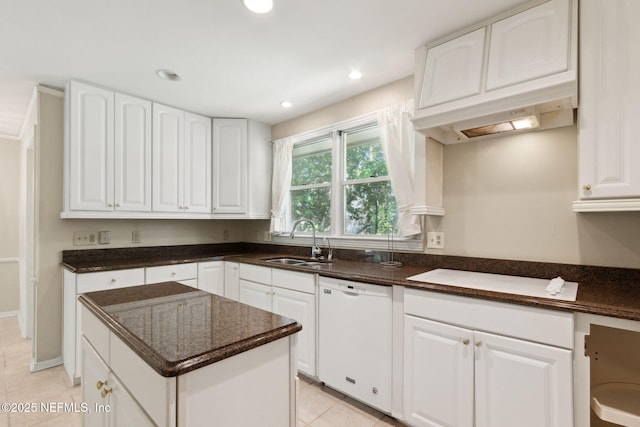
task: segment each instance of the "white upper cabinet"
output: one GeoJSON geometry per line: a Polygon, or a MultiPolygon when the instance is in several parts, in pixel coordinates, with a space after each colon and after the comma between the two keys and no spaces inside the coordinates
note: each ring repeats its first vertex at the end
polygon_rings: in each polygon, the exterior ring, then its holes
{"type": "Polygon", "coordinates": [[[270,217],[272,157],[272,149],[270,141],[270,130],[269,126],[257,122],[244,119],[216,119],[213,122],[213,213],[216,218],[239,218],[266,219],[270,217]]]}
{"type": "Polygon", "coordinates": [[[69,82],[65,104],[67,114],[65,159],[67,163],[65,181],[66,179],[67,199],[65,205],[66,210],[77,211],[113,211],[114,205],[113,193],[114,185],[114,92],[77,82],[69,82]]]}
{"type": "Polygon", "coordinates": [[[579,168],[578,193],[581,200],[573,203],[574,211],[603,211],[640,210],[640,130],[635,124],[640,106],[640,86],[636,80],[640,72],[640,56],[637,52],[640,41],[640,30],[635,19],[640,13],[640,2],[633,0],[589,0],[581,2],[580,65],[581,69],[579,118],[579,168]]]}
{"type": "Polygon", "coordinates": [[[247,213],[247,170],[248,166],[247,159],[248,142],[247,137],[247,119],[213,119],[213,126],[214,135],[213,139],[214,185],[214,198],[213,209],[214,213],[247,213]]]}
{"type": "Polygon", "coordinates": [[[215,119],[215,129],[211,118],[77,81],[71,81],[67,86],[65,101],[64,194],[62,218],[131,218],[268,219],[270,215],[272,156],[269,126],[245,119],[215,119]]]}
{"type": "Polygon", "coordinates": [[[151,210],[151,102],[123,94],[115,93],[115,160],[114,165],[115,209],[124,211],[147,212],[151,210]]]}
{"type": "Polygon", "coordinates": [[[486,30],[484,27],[429,49],[427,53],[425,74],[421,92],[419,109],[430,106],[480,93],[485,35],[486,30]]]}
{"type": "Polygon", "coordinates": [[[167,212],[183,212],[181,188],[183,171],[184,141],[184,111],[175,108],[154,103],[153,108],[153,210],[167,212]]]}
{"type": "Polygon", "coordinates": [[[212,182],[211,151],[212,147],[211,130],[211,119],[191,113],[185,113],[184,178],[184,191],[183,206],[190,212],[211,213],[211,188],[212,182]]]}
{"type": "Polygon", "coordinates": [[[443,143],[456,143],[471,137],[460,132],[464,129],[480,127],[505,121],[502,116],[516,118],[524,109],[536,115],[541,129],[573,124],[572,108],[577,104],[577,0],[532,0],[517,8],[454,34],[449,37],[432,42],[416,50],[415,92],[417,100],[414,121],[415,129],[443,143]]]}
{"type": "Polygon", "coordinates": [[[65,189],[66,195],[64,216],[75,217],[102,215],[112,216],[116,212],[149,212],[151,208],[151,102],[78,82],[72,81],[67,88],[66,105],[66,148],[65,189]]]}
{"type": "Polygon", "coordinates": [[[489,52],[486,90],[492,90],[562,72],[568,70],[569,62],[568,49],[570,40],[569,35],[569,6],[567,2],[557,1],[550,1],[497,22],[492,25],[489,52]]]}
{"type": "Polygon", "coordinates": [[[153,210],[157,212],[210,213],[211,199],[210,193],[211,185],[211,119],[186,112],[182,110],[160,104],[153,103],[153,210]]]}

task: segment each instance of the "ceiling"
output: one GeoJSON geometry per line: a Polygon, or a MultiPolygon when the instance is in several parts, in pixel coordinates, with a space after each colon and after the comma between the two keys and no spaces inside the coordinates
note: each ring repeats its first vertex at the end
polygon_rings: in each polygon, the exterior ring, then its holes
{"type": "Polygon", "coordinates": [[[278,123],[413,74],[414,48],[521,4],[522,0],[274,0],[274,10],[261,16],[248,11],[239,0],[108,0],[0,0],[0,135],[19,137],[34,85],[39,84],[62,89],[69,79],[79,79],[209,116],[224,117],[246,117],[270,124],[278,123]],[[176,82],[162,80],[154,73],[159,68],[170,69],[182,77],[176,82]],[[360,80],[350,80],[347,74],[357,68],[364,74],[360,80]],[[293,107],[285,110],[279,103],[284,100],[292,101],[293,107]]]}

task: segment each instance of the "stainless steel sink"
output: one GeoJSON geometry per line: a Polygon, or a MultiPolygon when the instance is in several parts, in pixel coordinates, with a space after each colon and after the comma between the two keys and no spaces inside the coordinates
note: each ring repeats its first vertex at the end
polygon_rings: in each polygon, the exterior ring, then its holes
{"type": "Polygon", "coordinates": [[[269,259],[265,260],[266,262],[278,264],[289,265],[297,265],[306,264],[306,261],[298,259],[290,258],[272,258],[274,259],[269,259]]]}
{"type": "Polygon", "coordinates": [[[282,258],[276,258],[268,259],[264,260],[265,262],[277,264],[295,266],[304,267],[308,267],[318,269],[322,267],[327,262],[311,261],[307,261],[299,259],[293,258],[288,258],[284,257],[282,258]]]}

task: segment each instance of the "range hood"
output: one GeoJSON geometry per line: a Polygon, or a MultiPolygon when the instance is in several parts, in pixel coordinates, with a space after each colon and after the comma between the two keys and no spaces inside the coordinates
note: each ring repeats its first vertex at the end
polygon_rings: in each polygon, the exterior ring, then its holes
{"type": "Polygon", "coordinates": [[[416,130],[444,144],[452,144],[475,140],[479,140],[499,136],[554,128],[574,125],[574,116],[573,103],[571,99],[563,99],[532,106],[512,109],[505,111],[433,126],[421,127],[419,121],[414,122],[416,130]]]}
{"type": "Polygon", "coordinates": [[[449,144],[494,137],[499,135],[573,125],[574,121],[573,109],[577,107],[577,0],[530,0],[509,11],[417,48],[416,53],[414,89],[415,96],[414,129],[444,144],[449,144]]]}

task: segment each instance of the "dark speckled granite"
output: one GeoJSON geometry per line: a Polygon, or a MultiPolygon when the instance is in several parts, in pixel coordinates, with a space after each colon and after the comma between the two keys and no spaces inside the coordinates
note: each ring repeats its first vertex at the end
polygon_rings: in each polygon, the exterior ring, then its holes
{"type": "Polygon", "coordinates": [[[121,339],[156,371],[166,377],[177,376],[298,332],[303,328],[296,321],[174,282],[163,283],[88,293],[80,296],[79,300],[98,317],[121,339]]]}
{"type": "Polygon", "coordinates": [[[162,265],[221,260],[225,255],[243,253],[248,251],[245,243],[228,243],[226,244],[212,244],[142,247],[80,250],[65,250],[62,254],[62,265],[71,271],[77,273],[82,273],[144,267],[162,265]]]}
{"type": "MultiPolygon", "coordinates": [[[[394,259],[403,262],[402,268],[383,268],[378,262],[385,259],[387,253],[356,250],[334,249],[334,263],[325,263],[313,268],[305,267],[277,266],[283,268],[301,271],[317,272],[322,275],[350,280],[356,280],[385,285],[398,285],[506,302],[570,311],[604,315],[640,321],[640,269],[619,268],[467,257],[404,253],[396,253],[394,259]],[[560,276],[566,280],[579,283],[577,302],[568,302],[410,281],[405,278],[434,268],[443,268],[548,279],[560,276]]],[[[219,259],[233,260],[275,267],[263,260],[272,257],[284,256],[304,258],[309,256],[309,247],[249,243],[222,244],[70,251],[63,251],[64,266],[77,273],[219,259]]]]}

